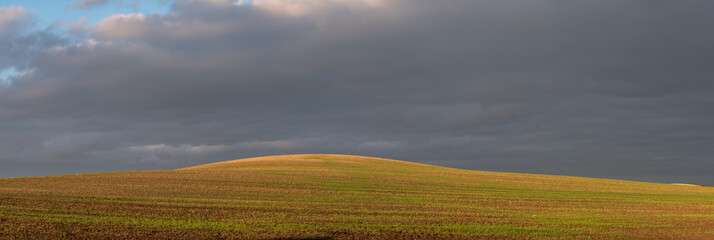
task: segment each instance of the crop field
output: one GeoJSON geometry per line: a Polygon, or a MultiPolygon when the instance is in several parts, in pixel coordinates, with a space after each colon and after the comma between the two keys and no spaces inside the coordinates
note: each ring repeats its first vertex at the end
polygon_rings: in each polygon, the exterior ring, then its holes
{"type": "Polygon", "coordinates": [[[714,188],[574,177],[462,170],[386,159],[343,155],[288,155],[228,161],[175,170],[120,172],[0,179],[0,239],[338,239],[714,239],[714,188]]]}

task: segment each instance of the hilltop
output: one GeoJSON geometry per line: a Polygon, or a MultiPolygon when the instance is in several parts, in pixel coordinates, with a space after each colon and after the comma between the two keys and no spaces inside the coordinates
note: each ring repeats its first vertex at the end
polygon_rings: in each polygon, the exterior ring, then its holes
{"type": "Polygon", "coordinates": [[[311,155],[289,155],[242,159],[173,170],[120,172],[0,179],[0,238],[147,239],[483,239],[653,239],[714,239],[714,188],[575,177],[462,170],[394,160],[358,156],[315,154],[311,155]]]}

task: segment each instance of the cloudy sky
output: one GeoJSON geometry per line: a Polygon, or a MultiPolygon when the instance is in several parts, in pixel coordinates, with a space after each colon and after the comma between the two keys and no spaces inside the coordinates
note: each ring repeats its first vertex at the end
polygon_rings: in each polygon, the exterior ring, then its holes
{"type": "Polygon", "coordinates": [[[569,175],[660,182],[681,182],[714,185],[714,13],[714,1],[606,0],[236,0],[0,0],[0,177],[8,177],[123,170],[169,169],[253,156],[298,153],[336,153],[376,156],[467,169],[569,175]]]}

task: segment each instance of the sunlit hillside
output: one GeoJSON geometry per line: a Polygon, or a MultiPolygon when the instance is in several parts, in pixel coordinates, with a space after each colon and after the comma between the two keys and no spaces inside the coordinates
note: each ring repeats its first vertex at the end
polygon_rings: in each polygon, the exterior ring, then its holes
{"type": "Polygon", "coordinates": [[[379,158],[341,155],[287,155],[228,161],[175,170],[120,172],[0,179],[0,239],[45,239],[68,238],[104,239],[202,239],[499,239],[714,239],[714,188],[573,177],[462,170],[379,158]]]}

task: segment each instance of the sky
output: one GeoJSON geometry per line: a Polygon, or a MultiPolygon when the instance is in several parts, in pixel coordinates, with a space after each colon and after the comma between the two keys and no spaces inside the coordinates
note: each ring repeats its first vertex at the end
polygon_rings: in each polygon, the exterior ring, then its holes
{"type": "Polygon", "coordinates": [[[693,183],[714,185],[714,33],[714,1],[604,0],[250,0],[77,0],[57,1],[0,0],[0,177],[12,177],[129,170],[172,169],[220,161],[266,155],[306,153],[337,153],[382,157],[466,169],[579,176],[670,183],[693,183]]]}

